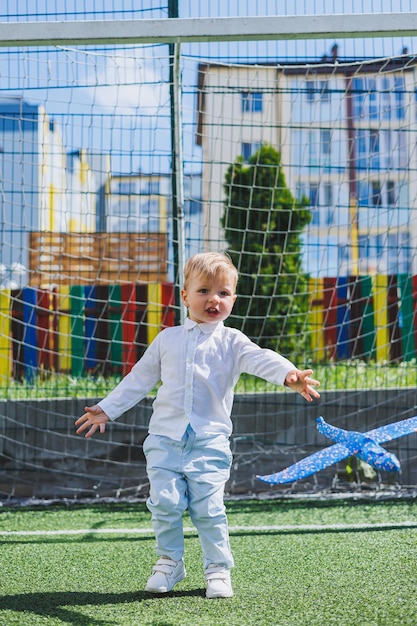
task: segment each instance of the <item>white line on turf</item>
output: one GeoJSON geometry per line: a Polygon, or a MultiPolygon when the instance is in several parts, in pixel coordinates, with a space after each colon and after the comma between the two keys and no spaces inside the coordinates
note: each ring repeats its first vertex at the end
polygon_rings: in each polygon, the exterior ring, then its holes
{"type": "MultiPolygon", "coordinates": [[[[417,528],[417,521],[401,521],[399,522],[344,524],[304,525],[261,525],[257,526],[241,525],[229,526],[230,533],[237,532],[297,532],[356,531],[410,528],[417,528]]],[[[30,531],[26,530],[6,531],[0,530],[0,537],[11,536],[52,536],[95,535],[144,535],[153,533],[153,528],[93,528],[91,529],[72,529],[50,530],[36,530],[30,531]]],[[[183,532],[190,533],[194,533],[197,531],[192,527],[185,527],[183,532]]]]}

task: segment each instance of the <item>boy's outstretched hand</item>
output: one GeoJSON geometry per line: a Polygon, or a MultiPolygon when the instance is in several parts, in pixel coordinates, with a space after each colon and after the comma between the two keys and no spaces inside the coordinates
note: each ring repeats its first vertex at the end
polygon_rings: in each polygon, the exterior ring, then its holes
{"type": "Polygon", "coordinates": [[[321,385],[318,381],[310,377],[314,370],[309,369],[307,370],[291,370],[287,375],[284,384],[302,395],[307,401],[311,402],[314,398],[318,398],[321,396],[314,387],[321,385]]]}
{"type": "Polygon", "coordinates": [[[77,427],[76,433],[80,434],[89,429],[85,435],[86,439],[90,437],[99,429],[102,435],[105,431],[105,426],[109,419],[108,415],[97,405],[94,405],[90,407],[85,407],[86,413],[76,420],[75,425],[77,427]]]}

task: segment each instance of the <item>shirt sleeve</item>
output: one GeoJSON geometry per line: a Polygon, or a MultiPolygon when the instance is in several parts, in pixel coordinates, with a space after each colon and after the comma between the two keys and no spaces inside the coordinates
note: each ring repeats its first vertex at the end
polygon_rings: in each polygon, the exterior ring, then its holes
{"type": "Polygon", "coordinates": [[[112,421],[137,404],[151,391],[160,380],[161,376],[160,355],[160,343],[158,335],[132,369],[110,393],[102,400],[98,404],[112,421]]]}
{"type": "Polygon", "coordinates": [[[293,363],[278,353],[272,350],[260,347],[253,342],[244,334],[239,332],[237,336],[236,347],[237,349],[236,360],[239,373],[247,373],[258,377],[278,385],[284,385],[285,380],[288,372],[297,368],[293,363]]]}

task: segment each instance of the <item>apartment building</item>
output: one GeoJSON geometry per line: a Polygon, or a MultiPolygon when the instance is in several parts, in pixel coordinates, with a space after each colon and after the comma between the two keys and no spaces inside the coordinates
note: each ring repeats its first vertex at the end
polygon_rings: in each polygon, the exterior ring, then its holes
{"type": "Polygon", "coordinates": [[[90,232],[95,230],[97,177],[92,169],[86,151],[80,151],[70,155],[66,153],[60,128],[49,116],[42,105],[29,103],[20,97],[2,97],[0,101],[0,200],[2,219],[2,227],[0,231],[0,281],[2,285],[17,287],[23,286],[29,282],[30,235],[37,232],[90,232]]]}
{"type": "Polygon", "coordinates": [[[313,215],[312,222],[303,234],[305,270],[314,276],[380,273],[417,272],[417,195],[416,164],[417,116],[414,60],[408,57],[357,62],[343,61],[334,56],[329,60],[313,63],[249,65],[200,64],[198,78],[197,142],[202,148],[202,182],[205,222],[205,241],[208,248],[225,246],[220,220],[224,209],[225,194],[223,186],[227,169],[240,155],[245,161],[265,142],[279,149],[287,184],[295,198],[308,197],[313,215]]]}

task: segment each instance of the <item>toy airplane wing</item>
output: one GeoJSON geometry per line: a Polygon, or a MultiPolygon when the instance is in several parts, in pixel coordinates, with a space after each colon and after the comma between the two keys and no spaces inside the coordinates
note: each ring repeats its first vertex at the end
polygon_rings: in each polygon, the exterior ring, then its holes
{"type": "Polygon", "coordinates": [[[417,416],[416,416],[393,423],[377,428],[364,434],[378,443],[382,443],[402,437],[417,432],[417,416]]]}
{"type": "Polygon", "coordinates": [[[281,484],[293,482],[305,478],[342,460],[350,456],[351,454],[347,447],[342,444],[335,444],[306,457],[285,469],[279,472],[268,475],[258,475],[257,478],[265,482],[272,484],[281,484]]]}

